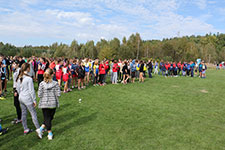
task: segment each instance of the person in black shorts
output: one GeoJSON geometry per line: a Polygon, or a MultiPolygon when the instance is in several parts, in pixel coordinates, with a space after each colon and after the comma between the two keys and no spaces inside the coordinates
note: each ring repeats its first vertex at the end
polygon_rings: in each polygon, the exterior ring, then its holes
{"type": "Polygon", "coordinates": [[[140,61],[140,68],[139,72],[140,70],[139,78],[139,82],[144,82],[144,62],[142,61],[140,61]]]}
{"type": "Polygon", "coordinates": [[[78,90],[85,88],[83,85],[84,81],[85,73],[84,62],[83,64],[80,60],[78,70],[77,74],[78,72],[78,90]],[[81,83],[81,87],[80,85],[81,83]]]}
{"type": "Polygon", "coordinates": [[[129,74],[128,65],[126,64],[128,64],[125,60],[124,65],[122,69],[123,77],[123,84],[127,84],[127,80],[129,79],[129,74]]]}

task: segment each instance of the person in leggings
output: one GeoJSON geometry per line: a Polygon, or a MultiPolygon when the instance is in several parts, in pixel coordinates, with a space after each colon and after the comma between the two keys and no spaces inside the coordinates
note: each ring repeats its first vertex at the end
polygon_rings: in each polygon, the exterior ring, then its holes
{"type": "Polygon", "coordinates": [[[40,126],[37,117],[36,108],[35,110],[36,104],[36,96],[33,83],[33,79],[28,75],[28,73],[30,70],[30,64],[26,63],[24,63],[21,68],[21,70],[19,76],[17,77],[16,84],[16,89],[19,95],[19,100],[22,112],[22,124],[24,129],[24,133],[25,135],[31,132],[32,130],[28,128],[27,123],[27,110],[29,111],[32,117],[33,124],[34,124],[36,128],[36,132],[39,138],[42,138],[42,135],[40,129],[39,130],[40,126]]]}
{"type": "Polygon", "coordinates": [[[40,128],[42,134],[45,127],[46,127],[48,132],[48,140],[52,140],[53,138],[53,134],[51,129],[52,125],[52,123],[51,123],[54,117],[55,112],[57,107],[59,107],[59,103],[58,98],[60,95],[60,87],[58,84],[58,82],[52,80],[54,74],[53,70],[49,68],[49,69],[46,70],[44,74],[44,81],[41,82],[39,88],[38,93],[38,97],[40,97],[39,105],[38,107],[42,110],[44,118],[44,121],[40,128]]]}
{"type": "Polygon", "coordinates": [[[18,93],[16,89],[16,80],[19,74],[20,69],[19,66],[19,62],[17,61],[16,60],[13,64],[14,73],[13,74],[13,83],[14,99],[14,105],[16,109],[17,114],[17,118],[12,121],[13,124],[17,124],[22,122],[21,117],[21,110],[20,106],[19,97],[18,93]]]}

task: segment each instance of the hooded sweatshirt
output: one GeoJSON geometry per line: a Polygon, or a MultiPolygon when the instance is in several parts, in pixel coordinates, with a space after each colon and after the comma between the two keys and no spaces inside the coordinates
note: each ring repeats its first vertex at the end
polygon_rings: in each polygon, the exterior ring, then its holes
{"type": "Polygon", "coordinates": [[[60,88],[58,84],[58,82],[54,81],[47,83],[44,81],[42,81],[39,86],[38,95],[39,98],[40,96],[39,106],[37,107],[42,108],[54,108],[59,107],[59,103],[58,98],[60,95],[60,88]]]}
{"type": "Polygon", "coordinates": [[[22,83],[19,77],[18,81],[16,83],[16,89],[19,94],[19,101],[25,104],[26,105],[33,105],[31,104],[36,103],[36,96],[34,88],[33,80],[30,76],[24,75],[22,78],[22,83]]]}

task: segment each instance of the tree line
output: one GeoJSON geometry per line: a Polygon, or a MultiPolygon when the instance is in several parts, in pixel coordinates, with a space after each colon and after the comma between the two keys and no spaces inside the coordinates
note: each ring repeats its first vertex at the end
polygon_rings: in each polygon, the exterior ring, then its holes
{"type": "Polygon", "coordinates": [[[204,36],[191,36],[177,37],[168,39],[158,40],[142,40],[140,34],[136,33],[137,34],[132,34],[129,38],[123,37],[122,41],[116,38],[109,40],[102,39],[96,43],[93,41],[89,41],[85,43],[79,43],[75,40],[72,41],[70,45],[56,42],[49,46],[39,46],[35,47],[31,46],[17,47],[8,43],[4,44],[5,43],[0,42],[0,52],[6,56],[13,56],[18,55],[26,57],[29,57],[33,55],[37,56],[52,57],[60,57],[75,58],[73,57],[82,58],[87,57],[91,58],[108,59],[126,59],[130,58],[135,59],[149,59],[160,60],[162,59],[168,61],[192,61],[200,58],[206,61],[211,63],[220,62],[225,60],[225,34],[218,33],[216,34],[207,34],[204,36]]]}

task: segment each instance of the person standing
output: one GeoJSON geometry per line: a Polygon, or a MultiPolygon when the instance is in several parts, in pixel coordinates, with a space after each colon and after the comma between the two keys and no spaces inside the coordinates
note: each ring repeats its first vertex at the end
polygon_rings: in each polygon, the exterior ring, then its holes
{"type": "Polygon", "coordinates": [[[140,64],[139,73],[140,71],[139,75],[140,73],[139,78],[139,82],[144,82],[144,75],[143,77],[144,73],[144,62],[142,61],[140,61],[140,64]]]}
{"type": "Polygon", "coordinates": [[[58,98],[60,95],[60,86],[59,86],[57,81],[53,81],[54,71],[50,68],[46,70],[44,74],[44,81],[41,82],[39,88],[38,92],[38,96],[40,99],[39,103],[38,108],[42,109],[43,114],[44,118],[44,121],[40,128],[41,134],[43,134],[43,131],[46,126],[48,133],[48,140],[52,140],[53,138],[53,134],[51,129],[52,125],[52,121],[54,117],[55,111],[56,113],[56,108],[59,107],[59,102],[58,98]]]}
{"type": "Polygon", "coordinates": [[[114,60],[114,62],[112,70],[113,71],[112,78],[112,84],[117,84],[117,79],[118,75],[117,71],[119,70],[118,65],[116,60],[114,60]]]}
{"type": "Polygon", "coordinates": [[[155,67],[154,74],[158,74],[158,63],[159,62],[155,61],[155,67]]]}
{"type": "Polygon", "coordinates": [[[152,69],[153,67],[152,62],[153,61],[149,60],[147,66],[148,66],[148,70],[149,78],[152,78],[152,69]]]}
{"type": "Polygon", "coordinates": [[[130,67],[131,69],[131,82],[134,83],[135,82],[135,78],[136,68],[135,60],[134,59],[131,63],[130,67]]]}
{"type": "Polygon", "coordinates": [[[106,68],[104,64],[104,60],[103,62],[102,60],[99,66],[99,75],[100,73],[99,82],[102,87],[104,84],[103,79],[104,81],[104,77],[106,73],[106,68]]]}
{"type": "Polygon", "coordinates": [[[38,87],[39,85],[43,80],[43,77],[44,71],[47,67],[47,62],[46,64],[45,58],[40,58],[40,61],[38,65],[37,80],[38,78],[38,87]]]}
{"type": "Polygon", "coordinates": [[[36,104],[36,94],[34,89],[33,80],[28,74],[28,73],[30,70],[30,66],[28,63],[24,63],[21,68],[21,70],[19,76],[17,77],[16,84],[16,89],[19,95],[20,107],[21,105],[22,113],[22,124],[24,129],[24,133],[25,135],[33,131],[27,127],[27,110],[29,111],[32,117],[32,120],[36,128],[36,131],[39,138],[42,138],[42,135],[40,129],[39,130],[40,126],[37,117],[36,108],[35,110],[36,104]]]}
{"type": "Polygon", "coordinates": [[[16,83],[17,83],[16,81],[20,71],[19,64],[18,60],[17,62],[16,60],[13,64],[14,73],[13,76],[13,83],[14,99],[14,105],[16,109],[17,114],[17,118],[15,119],[14,120],[12,123],[15,124],[21,123],[22,122],[21,117],[21,110],[20,106],[19,97],[18,93],[16,89],[16,83]]]}

